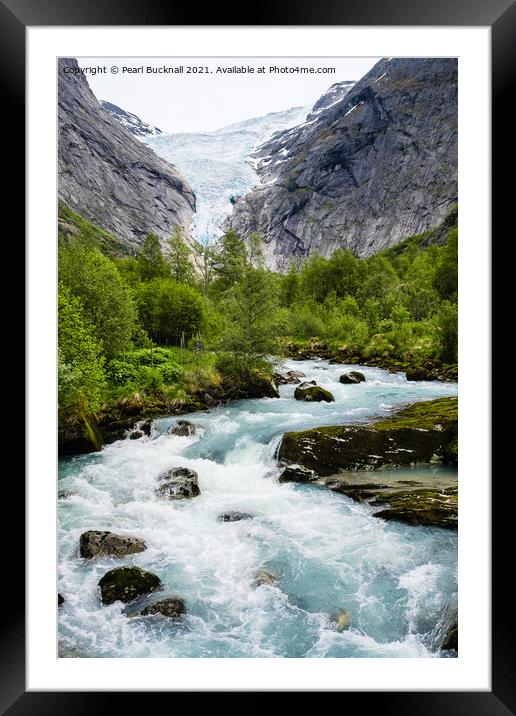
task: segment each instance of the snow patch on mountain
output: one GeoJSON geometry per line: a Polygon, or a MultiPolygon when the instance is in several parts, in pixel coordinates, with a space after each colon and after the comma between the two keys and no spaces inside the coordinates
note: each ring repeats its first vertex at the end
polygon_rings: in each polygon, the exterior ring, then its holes
{"type": "Polygon", "coordinates": [[[135,136],[139,138],[161,135],[163,131],[157,127],[148,124],[142,120],[136,115],[125,110],[112,103],[101,99],[100,103],[103,109],[106,111],[119,122],[135,136]]]}

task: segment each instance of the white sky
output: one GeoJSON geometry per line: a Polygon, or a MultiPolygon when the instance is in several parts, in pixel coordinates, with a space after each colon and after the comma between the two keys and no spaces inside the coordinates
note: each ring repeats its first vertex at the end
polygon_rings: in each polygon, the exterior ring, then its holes
{"type": "Polygon", "coordinates": [[[297,106],[312,105],[333,83],[348,80],[359,80],[380,58],[233,58],[139,58],[97,58],[77,58],[81,67],[107,66],[107,74],[86,75],[91,88],[98,99],[107,100],[136,115],[149,124],[157,126],[164,132],[193,132],[212,131],[236,122],[297,106]],[[303,74],[297,73],[273,74],[268,71],[270,66],[311,67],[335,67],[335,74],[303,74]],[[183,66],[185,74],[123,73],[122,66],[140,67],[183,66]],[[265,74],[216,74],[216,67],[236,66],[267,67],[265,74]],[[186,74],[186,66],[208,66],[211,73],[186,74]],[[120,69],[116,75],[110,69],[114,64],[120,69]]]}

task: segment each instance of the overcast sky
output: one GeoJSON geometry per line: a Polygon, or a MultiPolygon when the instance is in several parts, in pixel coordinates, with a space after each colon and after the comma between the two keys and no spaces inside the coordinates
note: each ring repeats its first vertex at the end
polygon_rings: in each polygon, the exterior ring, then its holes
{"type": "Polygon", "coordinates": [[[107,66],[107,74],[86,75],[90,86],[98,99],[107,100],[136,115],[149,124],[157,126],[165,132],[188,132],[211,131],[253,117],[298,106],[312,105],[333,83],[348,80],[359,80],[380,58],[184,58],[97,58],[77,58],[81,67],[107,66]],[[333,74],[270,73],[271,66],[287,67],[336,67],[333,74]],[[140,67],[184,67],[184,74],[125,73],[123,67],[140,67]],[[258,68],[265,65],[267,72],[254,74],[216,73],[217,67],[243,66],[258,68]],[[210,73],[186,74],[186,66],[208,66],[210,73]],[[111,73],[111,66],[118,66],[118,74],[111,73]]]}

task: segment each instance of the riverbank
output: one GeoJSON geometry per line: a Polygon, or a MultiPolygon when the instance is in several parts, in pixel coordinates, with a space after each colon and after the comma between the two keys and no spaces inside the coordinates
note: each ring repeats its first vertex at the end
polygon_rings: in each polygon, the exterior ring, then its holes
{"type": "Polygon", "coordinates": [[[234,381],[229,376],[219,375],[208,385],[200,386],[189,394],[183,392],[181,397],[167,398],[162,391],[138,392],[103,407],[97,414],[61,416],[58,425],[58,451],[60,457],[100,451],[103,446],[124,438],[131,431],[145,432],[148,428],[147,421],[159,416],[176,415],[206,411],[238,399],[270,397],[279,397],[277,386],[269,376],[255,373],[247,378],[245,383],[234,381]]]}
{"type": "Polygon", "coordinates": [[[322,358],[334,364],[353,364],[379,367],[394,372],[405,372],[408,380],[416,381],[425,380],[439,380],[447,382],[458,382],[458,364],[447,364],[435,358],[425,357],[406,353],[402,358],[391,355],[372,355],[348,349],[346,346],[332,347],[326,342],[315,339],[308,341],[291,341],[286,344],[285,349],[286,355],[293,360],[308,360],[316,358],[322,358]]]}

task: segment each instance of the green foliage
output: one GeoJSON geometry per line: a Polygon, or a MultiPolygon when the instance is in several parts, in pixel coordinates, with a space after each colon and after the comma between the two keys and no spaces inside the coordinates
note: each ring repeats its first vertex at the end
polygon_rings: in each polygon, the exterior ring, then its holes
{"type": "Polygon", "coordinates": [[[440,255],[438,264],[435,273],[433,283],[435,289],[443,299],[450,299],[456,296],[458,288],[458,238],[457,229],[454,229],[450,234],[446,245],[440,255]]]}
{"type": "Polygon", "coordinates": [[[141,252],[138,257],[138,271],[142,281],[149,281],[156,278],[162,278],[170,276],[170,268],[162,252],[159,237],[151,233],[146,236],[141,252]]]}
{"type": "Polygon", "coordinates": [[[457,305],[449,301],[444,301],[439,310],[435,316],[435,320],[439,337],[439,354],[442,362],[453,363],[457,361],[458,343],[458,314],[457,305]]]}
{"type": "Polygon", "coordinates": [[[83,415],[89,412],[94,412],[99,409],[105,385],[104,361],[100,342],[95,335],[93,328],[86,319],[80,299],[72,295],[68,288],[60,284],[58,294],[58,370],[59,404],[60,410],[75,412],[83,415]]]}
{"type": "Polygon", "coordinates": [[[216,290],[223,292],[228,290],[234,286],[241,278],[247,263],[247,251],[244,243],[236,232],[232,230],[228,230],[224,235],[220,241],[220,250],[216,258],[215,270],[217,279],[216,282],[216,290]]]}
{"type": "Polygon", "coordinates": [[[59,252],[59,278],[72,294],[80,299],[86,320],[95,327],[95,334],[100,339],[105,356],[109,359],[130,345],[132,335],[136,327],[136,310],[129,287],[124,282],[114,262],[105,256],[97,249],[89,246],[80,241],[74,241],[68,246],[61,246],[59,252]]]}
{"type": "Polygon", "coordinates": [[[243,267],[241,277],[226,296],[222,306],[225,318],[221,344],[223,350],[237,356],[239,360],[251,366],[263,360],[266,356],[275,354],[278,350],[276,323],[276,314],[278,306],[278,299],[275,281],[269,271],[248,266],[243,267]]]}
{"type": "Polygon", "coordinates": [[[135,299],[138,306],[140,321],[147,332],[156,342],[164,344],[179,344],[183,335],[187,339],[203,329],[206,311],[205,302],[197,290],[190,286],[178,283],[170,278],[157,278],[139,285],[135,292],[135,299]]]}
{"type": "Polygon", "coordinates": [[[431,232],[409,238],[394,247],[368,259],[357,259],[349,251],[338,250],[328,260],[316,253],[300,266],[297,262],[280,281],[279,293],[282,310],[282,328],[284,335],[300,339],[320,338],[331,344],[366,354],[399,357],[410,353],[439,358],[446,362],[456,362],[457,242],[457,229],[451,225],[446,243],[440,246],[426,245],[431,232]]]}
{"type": "Polygon", "coordinates": [[[194,277],[194,270],[190,260],[190,251],[183,237],[182,232],[180,227],[176,227],[172,235],[168,241],[168,261],[170,268],[170,273],[172,278],[179,283],[187,283],[192,281],[194,277]]]}

